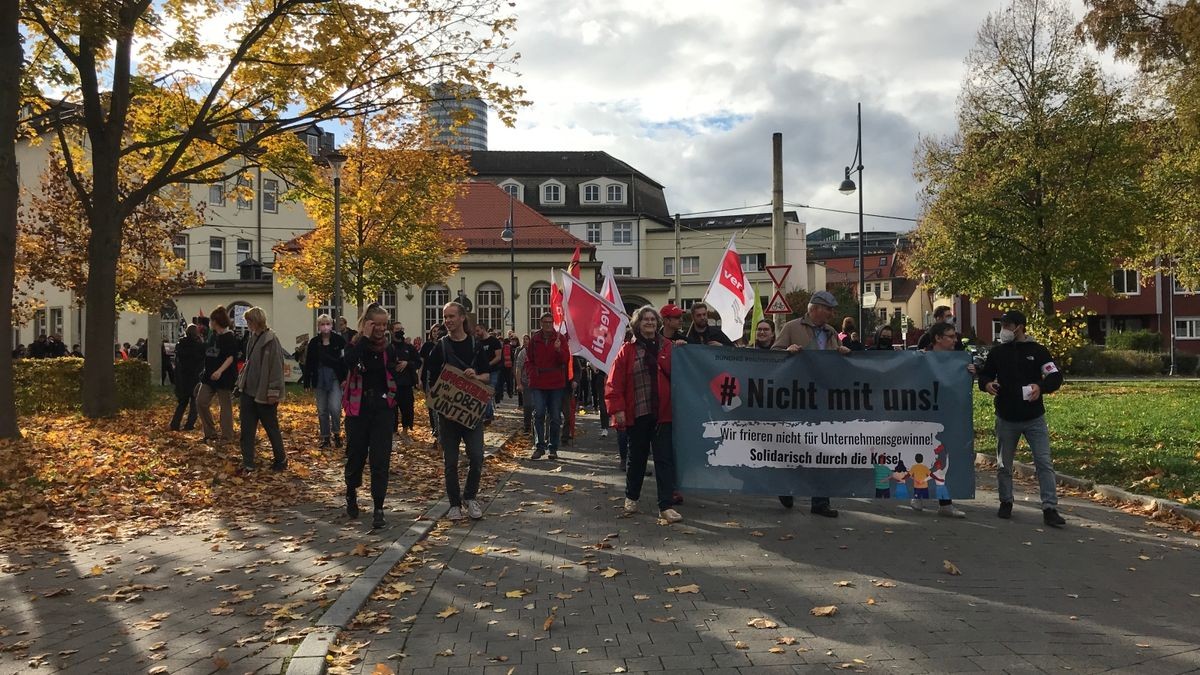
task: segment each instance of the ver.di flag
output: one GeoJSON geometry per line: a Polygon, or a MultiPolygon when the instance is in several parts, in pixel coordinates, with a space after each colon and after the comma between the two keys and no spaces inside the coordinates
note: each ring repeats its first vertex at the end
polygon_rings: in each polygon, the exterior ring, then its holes
{"type": "MultiPolygon", "coordinates": [[[[564,320],[563,293],[556,279],[555,272],[552,268],[551,273],[551,311],[556,331],[565,334],[566,330],[564,320]]],[[[580,278],[580,249],[578,245],[573,254],[568,270],[576,279],[580,278]]]]}
{"type": "Polygon", "coordinates": [[[614,278],[612,267],[609,263],[605,262],[602,266],[603,280],[600,295],[612,305],[617,308],[623,311],[624,305],[618,288],[614,278]]]}
{"type": "Polygon", "coordinates": [[[564,321],[572,353],[582,356],[598,369],[606,373],[610,371],[611,366],[622,343],[629,321],[622,311],[601,296],[567,274],[562,274],[563,290],[564,321]]]}
{"type": "Polygon", "coordinates": [[[739,340],[743,338],[745,317],[752,306],[754,293],[746,279],[741,267],[740,259],[736,250],[733,236],[729,243],[704,296],[704,302],[721,316],[721,331],[731,340],[739,340]]]}

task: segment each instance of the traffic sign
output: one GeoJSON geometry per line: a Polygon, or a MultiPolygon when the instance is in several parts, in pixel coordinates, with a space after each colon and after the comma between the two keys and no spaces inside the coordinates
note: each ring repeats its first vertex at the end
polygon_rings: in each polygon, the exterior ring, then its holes
{"type": "MultiPolygon", "coordinates": [[[[782,265],[770,265],[765,268],[773,283],[776,289],[782,288],[783,283],[790,272],[792,268],[792,264],[786,264],[782,265]]],[[[786,305],[786,301],[783,303],[786,305]]]]}
{"type": "Polygon", "coordinates": [[[872,292],[867,292],[863,294],[862,301],[862,307],[865,309],[873,309],[876,305],[878,301],[878,297],[876,293],[872,292]]]}
{"type": "Polygon", "coordinates": [[[777,289],[774,293],[768,305],[764,310],[764,314],[790,314],[792,311],[789,304],[781,291],[777,289]]]}

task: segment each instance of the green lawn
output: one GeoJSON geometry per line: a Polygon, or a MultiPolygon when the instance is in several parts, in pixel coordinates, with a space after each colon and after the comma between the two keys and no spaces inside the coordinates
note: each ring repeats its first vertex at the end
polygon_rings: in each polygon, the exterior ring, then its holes
{"type": "MultiPolygon", "coordinates": [[[[1200,507],[1200,381],[1110,382],[1068,382],[1061,390],[1049,396],[1046,403],[1055,469],[1061,472],[1124,488],[1139,493],[1171,498],[1200,507]]],[[[989,395],[976,391],[974,405],[977,452],[994,453],[993,410],[989,395]]],[[[1017,461],[1032,462],[1027,447],[1022,441],[1017,461]]]]}

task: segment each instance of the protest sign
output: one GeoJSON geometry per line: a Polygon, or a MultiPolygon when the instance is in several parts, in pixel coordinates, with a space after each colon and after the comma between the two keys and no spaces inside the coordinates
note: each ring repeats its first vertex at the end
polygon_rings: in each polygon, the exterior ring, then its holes
{"type": "Polygon", "coordinates": [[[494,393],[492,388],[476,379],[465,375],[464,371],[447,364],[443,368],[439,377],[435,382],[430,392],[431,407],[433,411],[465,427],[473,429],[478,427],[487,405],[494,393]]]}
{"type": "Polygon", "coordinates": [[[672,381],[673,436],[680,489],[717,490],[759,494],[804,496],[972,498],[974,494],[974,460],[971,377],[966,368],[970,357],[962,352],[856,352],[850,355],[819,351],[786,352],[686,345],[673,350],[672,381]]]}

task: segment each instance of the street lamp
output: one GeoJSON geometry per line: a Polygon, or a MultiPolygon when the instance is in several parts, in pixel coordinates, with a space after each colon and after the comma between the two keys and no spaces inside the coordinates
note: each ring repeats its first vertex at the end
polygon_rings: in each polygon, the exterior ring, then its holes
{"type": "Polygon", "coordinates": [[[857,136],[856,149],[852,165],[845,168],[845,177],[838,190],[843,194],[848,195],[858,192],[858,217],[859,221],[858,234],[859,309],[857,327],[861,334],[863,323],[863,299],[865,291],[864,242],[863,211],[863,200],[861,186],[863,168],[861,148],[862,144],[861,101],[857,107],[857,136]],[[858,173],[858,186],[851,178],[852,173],[858,173]]]}
{"type": "Polygon", "coordinates": [[[341,315],[341,247],[340,214],[341,169],[347,159],[346,155],[335,150],[326,155],[326,160],[333,173],[334,199],[334,272],[332,317],[335,323],[341,315]]]}
{"type": "Polygon", "coordinates": [[[509,201],[508,210],[508,218],[504,229],[501,234],[501,239],[509,244],[510,250],[510,320],[511,330],[515,332],[516,320],[516,290],[515,267],[515,243],[514,196],[512,192],[508,192],[509,201]]]}

